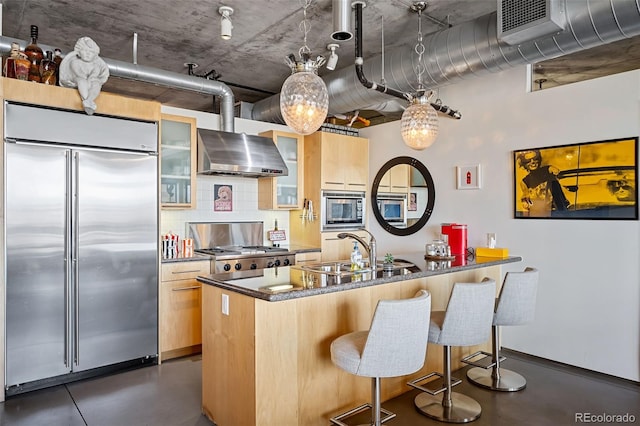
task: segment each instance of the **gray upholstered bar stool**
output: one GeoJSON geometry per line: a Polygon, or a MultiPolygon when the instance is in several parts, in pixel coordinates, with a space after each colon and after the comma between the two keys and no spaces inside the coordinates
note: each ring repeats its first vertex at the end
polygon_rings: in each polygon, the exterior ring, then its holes
{"type": "Polygon", "coordinates": [[[462,382],[451,377],[451,346],[469,346],[483,343],[489,339],[489,328],[491,324],[496,290],[496,284],[494,279],[485,278],[481,283],[455,283],[449,299],[446,311],[433,311],[429,327],[429,343],[435,343],[443,346],[443,374],[435,372],[411,381],[408,385],[423,391],[417,395],[414,401],[416,408],[423,414],[429,417],[443,422],[460,423],[470,422],[477,419],[481,413],[481,406],[477,401],[465,395],[452,391],[452,387],[462,382]],[[436,389],[431,389],[418,384],[434,376],[440,376],[443,380],[442,384],[436,389]],[[443,393],[442,399],[437,395],[443,393]]]}
{"type": "Polygon", "coordinates": [[[500,363],[507,358],[500,355],[500,326],[522,325],[530,322],[534,319],[538,277],[538,269],[528,267],[522,272],[508,272],[505,277],[499,297],[496,301],[492,327],[492,353],[478,352],[462,359],[462,362],[476,366],[467,371],[467,377],[469,381],[479,386],[493,390],[511,392],[523,389],[526,385],[526,379],[518,373],[502,368],[500,363]],[[490,363],[483,362],[489,357],[490,363]]]}
{"type": "Polygon", "coordinates": [[[330,419],[332,424],[347,426],[341,420],[371,409],[371,424],[378,426],[397,415],[381,408],[380,393],[380,377],[395,377],[413,373],[422,368],[425,362],[431,302],[430,293],[421,289],[413,298],[398,300],[380,300],[377,305],[369,331],[358,331],[340,336],[331,343],[331,359],[335,365],[352,374],[371,378],[372,402],[360,406],[330,419]],[[380,413],[385,414],[384,420],[380,413]]]}

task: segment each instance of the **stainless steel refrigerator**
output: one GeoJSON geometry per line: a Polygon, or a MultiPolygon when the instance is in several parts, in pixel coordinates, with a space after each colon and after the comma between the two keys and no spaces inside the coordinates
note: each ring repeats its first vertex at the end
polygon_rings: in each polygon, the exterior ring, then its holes
{"type": "Polygon", "coordinates": [[[4,168],[5,172],[4,204],[5,224],[6,341],[6,394],[18,393],[104,371],[157,359],[158,289],[158,190],[157,123],[122,119],[5,102],[4,168]]]}

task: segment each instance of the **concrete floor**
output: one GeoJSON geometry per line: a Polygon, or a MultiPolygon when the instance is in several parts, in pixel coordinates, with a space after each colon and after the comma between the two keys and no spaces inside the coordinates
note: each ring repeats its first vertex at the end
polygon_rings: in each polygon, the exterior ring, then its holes
{"type": "MultiPolygon", "coordinates": [[[[15,396],[0,404],[0,426],[83,426],[210,426],[214,425],[200,412],[201,394],[201,360],[198,356],[167,361],[159,366],[151,366],[104,377],[90,379],[15,396]]],[[[482,389],[468,383],[465,374],[467,367],[457,372],[457,376],[465,380],[453,390],[474,397],[484,408],[481,417],[471,424],[475,426],[552,425],[557,426],[581,424],[576,419],[576,413],[620,415],[629,414],[635,416],[635,423],[640,425],[640,384],[633,383],[519,354],[505,351],[508,358],[503,365],[527,377],[527,387],[522,391],[514,393],[499,393],[482,389]]],[[[413,400],[419,391],[411,390],[404,394],[384,403],[383,407],[397,413],[397,417],[384,424],[393,426],[443,425],[425,417],[415,410],[413,400]]],[[[353,418],[347,423],[355,424],[364,419],[353,418]]],[[[224,426],[250,426],[246,425],[219,425],[224,426]]]]}

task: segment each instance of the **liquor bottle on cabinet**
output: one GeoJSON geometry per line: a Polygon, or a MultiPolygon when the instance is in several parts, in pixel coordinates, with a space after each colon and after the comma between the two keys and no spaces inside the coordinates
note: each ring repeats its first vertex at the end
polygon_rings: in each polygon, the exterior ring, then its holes
{"type": "Polygon", "coordinates": [[[30,44],[25,47],[24,52],[27,56],[31,63],[30,67],[28,80],[30,81],[41,82],[40,68],[40,64],[44,56],[42,49],[38,46],[37,42],[38,34],[38,26],[34,25],[31,25],[31,40],[30,44]]]}
{"type": "Polygon", "coordinates": [[[19,57],[20,49],[20,45],[16,42],[11,42],[11,48],[10,55],[5,60],[3,72],[3,75],[8,78],[16,78],[15,69],[15,60],[19,57]]]}
{"type": "Polygon", "coordinates": [[[57,72],[57,66],[53,58],[53,51],[47,51],[45,58],[41,62],[40,66],[40,70],[41,82],[48,85],[56,85],[57,81],[56,76],[57,72]]]}
{"type": "Polygon", "coordinates": [[[56,79],[56,85],[60,87],[60,81],[59,77],[60,65],[62,61],[62,53],[60,49],[55,47],[54,52],[54,57],[53,59],[56,65],[56,69],[55,73],[56,79]]]}

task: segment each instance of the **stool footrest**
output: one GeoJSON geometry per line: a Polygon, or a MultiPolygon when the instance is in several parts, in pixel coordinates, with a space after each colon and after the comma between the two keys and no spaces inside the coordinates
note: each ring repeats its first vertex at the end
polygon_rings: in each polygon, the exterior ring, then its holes
{"type": "MultiPolygon", "coordinates": [[[[462,362],[466,364],[485,369],[493,368],[497,364],[492,361],[494,354],[483,351],[478,351],[461,359],[462,362]],[[480,357],[479,359],[473,359],[480,357]]],[[[499,356],[499,361],[502,362],[507,358],[503,356],[499,356]]]]}
{"type": "MultiPolygon", "coordinates": [[[[413,381],[407,382],[407,385],[432,395],[436,395],[446,390],[447,388],[446,383],[444,383],[444,375],[437,372],[433,372],[429,374],[415,379],[413,381]],[[443,380],[439,384],[438,381],[432,381],[428,383],[432,385],[437,382],[440,386],[436,388],[432,387],[425,387],[418,384],[434,376],[438,376],[443,380]]],[[[457,378],[451,377],[451,388],[461,383],[463,381],[457,378]]]]}
{"type": "MultiPolygon", "coordinates": [[[[340,426],[351,426],[341,421],[345,419],[361,413],[365,411],[372,411],[372,404],[366,403],[348,411],[331,418],[330,419],[330,423],[340,426]]],[[[381,424],[397,416],[396,414],[383,408],[380,408],[380,412],[385,416],[381,418],[381,424]]]]}

